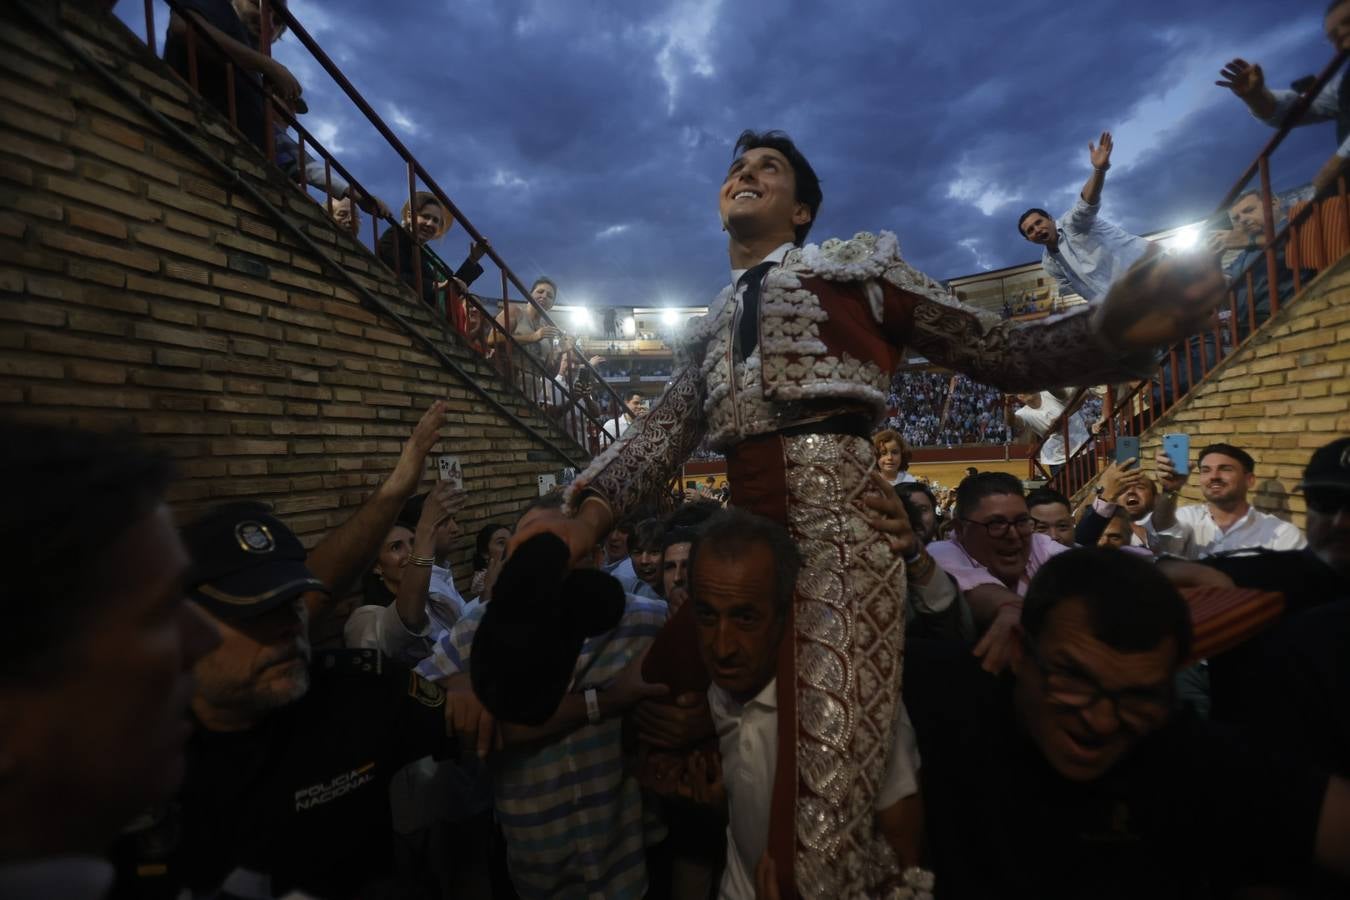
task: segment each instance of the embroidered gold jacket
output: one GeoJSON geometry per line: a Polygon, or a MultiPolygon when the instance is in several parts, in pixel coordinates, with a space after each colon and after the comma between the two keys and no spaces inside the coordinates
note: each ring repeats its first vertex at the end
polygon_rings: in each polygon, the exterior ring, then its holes
{"type": "Polygon", "coordinates": [[[869,409],[878,420],[886,408],[891,379],[907,345],[935,363],[1013,393],[1070,385],[1091,385],[1140,377],[1149,370],[1153,355],[1145,352],[1124,360],[1093,332],[1089,307],[1034,322],[1011,322],[959,303],[941,285],[902,261],[894,234],[884,232],[796,248],[765,275],[759,313],[759,342],[747,360],[732,355],[740,307],[734,287],[724,288],[703,317],[692,324],[679,350],[680,366],[660,402],[592,463],[580,480],[611,505],[616,518],[656,496],[706,434],[714,448],[727,449],[746,437],[771,433],[808,417],[819,417],[834,402],[839,409],[869,409]]]}

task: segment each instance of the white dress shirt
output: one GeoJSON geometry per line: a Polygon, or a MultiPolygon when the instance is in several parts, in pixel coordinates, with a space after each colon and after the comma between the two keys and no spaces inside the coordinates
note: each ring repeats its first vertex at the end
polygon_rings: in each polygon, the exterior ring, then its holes
{"type": "Polygon", "coordinates": [[[631,427],[635,419],[625,414],[611,419],[606,422],[603,427],[604,431],[609,434],[612,439],[617,440],[631,427]]]}
{"type": "Polygon", "coordinates": [[[1220,528],[1211,514],[1207,504],[1194,504],[1176,509],[1176,523],[1162,531],[1155,529],[1151,520],[1144,522],[1149,539],[1149,547],[1157,553],[1164,553],[1188,559],[1196,559],[1236,550],[1260,548],[1272,550],[1302,549],[1307,543],[1303,533],[1295,525],[1250,506],[1244,515],[1225,531],[1220,528]]]}
{"type": "MultiPolygon", "coordinates": [[[[791,241],[782,244],[765,256],[761,262],[770,261],[781,264],[787,253],[795,246],[791,241]]],[[[740,296],[743,292],[738,283],[742,275],[744,275],[748,268],[740,268],[731,270],[731,284],[737,289],[736,302],[740,304],[740,296]]]]}
{"type": "MultiPolygon", "coordinates": [[[[756,900],[754,869],[767,848],[772,793],[777,754],[777,730],[776,679],[772,680],[752,699],[742,705],[714,683],[709,689],[709,702],[718,737],[724,783],[728,799],[727,859],[719,891],[719,900],[756,900]]],[[[918,751],[912,726],[902,703],[898,707],[891,753],[875,807],[881,811],[917,792],[918,751]]]]}

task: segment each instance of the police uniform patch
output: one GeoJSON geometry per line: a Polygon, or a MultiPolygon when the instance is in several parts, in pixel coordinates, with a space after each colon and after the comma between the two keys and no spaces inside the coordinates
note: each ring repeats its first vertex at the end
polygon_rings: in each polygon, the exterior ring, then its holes
{"type": "Polygon", "coordinates": [[[276,543],[269,529],[262,523],[250,519],[237,524],[235,528],[235,536],[240,547],[247,552],[258,554],[270,553],[275,549],[276,543]]]}
{"type": "Polygon", "coordinates": [[[436,708],[444,705],[446,696],[445,690],[434,683],[423,678],[415,673],[410,673],[409,696],[426,706],[436,708]]]}

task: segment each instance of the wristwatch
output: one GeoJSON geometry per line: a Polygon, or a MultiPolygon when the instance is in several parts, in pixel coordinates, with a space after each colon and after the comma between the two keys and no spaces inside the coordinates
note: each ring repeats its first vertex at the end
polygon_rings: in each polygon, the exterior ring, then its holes
{"type": "Polygon", "coordinates": [[[598,698],[598,694],[596,688],[588,688],[584,692],[588,720],[590,724],[597,725],[601,723],[602,719],[598,698]]]}

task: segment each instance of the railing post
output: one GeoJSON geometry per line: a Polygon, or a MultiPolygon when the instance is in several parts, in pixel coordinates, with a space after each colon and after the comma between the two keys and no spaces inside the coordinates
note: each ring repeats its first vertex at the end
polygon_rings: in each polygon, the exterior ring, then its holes
{"type": "Polygon", "coordinates": [[[411,248],[412,252],[410,258],[414,283],[419,300],[424,301],[423,270],[419,229],[417,220],[420,211],[417,206],[415,194],[415,174],[412,162],[408,161],[407,165],[408,181],[408,227],[411,239],[411,248]]]}
{"type": "Polygon", "coordinates": [[[189,82],[194,92],[199,92],[199,79],[197,59],[196,34],[196,23],[191,20],[185,20],[186,27],[185,32],[186,37],[187,61],[189,72],[189,82]]]}
{"type": "Polygon", "coordinates": [[[272,21],[271,0],[260,0],[259,11],[260,16],[259,33],[259,52],[265,56],[271,57],[272,29],[272,21]]]}
{"type": "MultiPolygon", "coordinates": [[[[331,163],[325,154],[324,161],[324,173],[325,207],[330,220],[333,216],[333,207],[331,173],[331,163]]],[[[349,186],[348,201],[352,211],[351,228],[354,235],[356,231],[355,224],[356,205],[351,196],[353,192],[349,186]]]]}
{"type": "Polygon", "coordinates": [[[146,43],[152,55],[158,55],[156,43],[154,20],[153,0],[144,0],[144,14],[146,26],[146,43]]]}
{"type": "Polygon", "coordinates": [[[225,64],[226,68],[226,83],[228,118],[232,126],[238,128],[236,86],[235,81],[235,68],[232,61],[227,60],[225,64]]]}
{"type": "MultiPolygon", "coordinates": [[[[1258,159],[1260,178],[1263,213],[1263,221],[1265,244],[1265,254],[1268,278],[1268,289],[1270,300],[1270,316],[1275,315],[1279,310],[1278,281],[1278,266],[1275,247],[1275,227],[1268,156],[1263,153],[1258,159]]],[[[1255,297],[1250,302],[1255,306],[1255,297]]]]}
{"type": "Polygon", "coordinates": [[[1341,207],[1342,219],[1346,232],[1346,238],[1350,241],[1350,197],[1347,196],[1347,182],[1344,174],[1338,177],[1338,196],[1341,207]]]}

